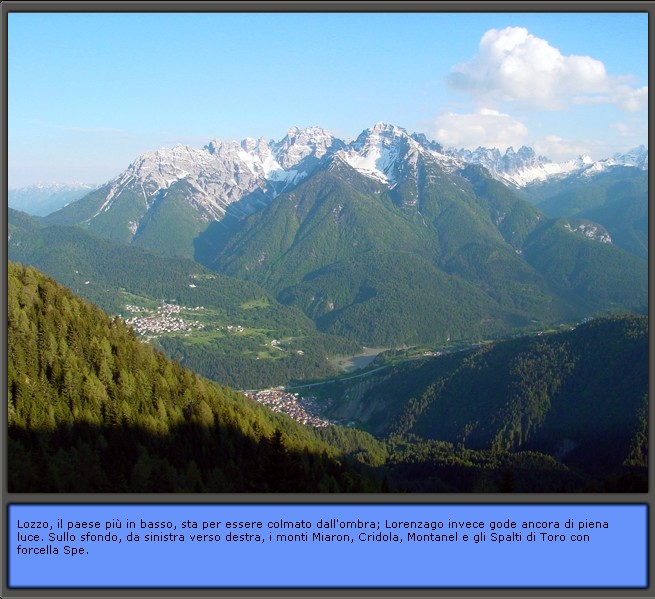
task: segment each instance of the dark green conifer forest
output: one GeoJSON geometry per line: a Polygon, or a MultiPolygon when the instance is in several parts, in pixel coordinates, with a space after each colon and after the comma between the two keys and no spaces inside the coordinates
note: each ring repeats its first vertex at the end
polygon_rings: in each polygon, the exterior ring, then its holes
{"type": "Polygon", "coordinates": [[[373,478],[350,467],[335,449],[286,416],[277,415],[229,389],[202,379],[135,338],[134,333],[118,318],[111,319],[96,307],[86,304],[32,268],[8,264],[8,355],[9,489],[13,492],[178,492],[376,491],[379,487],[373,478]]]}
{"type": "Polygon", "coordinates": [[[370,376],[326,384],[323,391],[333,397],[326,416],[352,425],[314,429],[276,413],[232,390],[202,378],[135,337],[135,333],[122,321],[85,302],[33,268],[8,263],[8,433],[9,491],[16,492],[642,492],[648,489],[648,317],[629,314],[598,318],[567,331],[494,343],[434,358],[397,361],[394,352],[379,357],[370,376]]]}

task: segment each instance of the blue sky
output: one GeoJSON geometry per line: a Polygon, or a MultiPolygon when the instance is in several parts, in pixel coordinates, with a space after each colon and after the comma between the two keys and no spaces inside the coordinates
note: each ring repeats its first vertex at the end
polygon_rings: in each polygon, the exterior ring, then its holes
{"type": "Polygon", "coordinates": [[[289,127],[318,125],[348,140],[381,120],[424,134],[450,147],[529,145],[556,161],[587,153],[597,160],[647,142],[648,29],[646,13],[398,13],[394,14],[206,13],[8,13],[8,159],[10,188],[41,182],[104,182],[123,171],[140,153],[181,143],[200,148],[212,139],[282,138],[289,127]]]}

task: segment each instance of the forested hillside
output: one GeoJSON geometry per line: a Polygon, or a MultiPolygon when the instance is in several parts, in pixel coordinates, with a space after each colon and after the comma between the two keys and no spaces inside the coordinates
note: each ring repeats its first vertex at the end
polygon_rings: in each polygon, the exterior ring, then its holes
{"type": "Polygon", "coordinates": [[[378,436],[387,438],[403,447],[409,439],[413,442],[403,450],[409,457],[426,441],[431,453],[447,455],[444,443],[463,452],[473,450],[497,457],[509,452],[540,452],[579,473],[605,483],[628,473],[645,488],[648,446],[648,322],[645,316],[625,315],[595,319],[572,330],[496,343],[432,359],[392,365],[369,381],[346,384],[331,391],[342,398],[332,406],[331,416],[353,421],[378,436]]]}
{"type": "Polygon", "coordinates": [[[189,336],[171,333],[159,335],[150,340],[168,355],[201,375],[226,385],[242,389],[284,384],[290,380],[325,376],[336,373],[328,360],[329,356],[354,354],[360,350],[358,343],[317,331],[314,323],[297,309],[281,305],[272,295],[254,284],[215,273],[190,260],[163,256],[92,235],[76,227],[46,226],[25,214],[9,209],[9,259],[34,266],[88,301],[92,301],[108,313],[135,316],[125,309],[128,304],[153,311],[164,302],[172,302],[180,306],[202,306],[203,310],[189,315],[202,321],[204,328],[189,336]],[[271,347],[272,339],[285,340],[285,350],[271,347]],[[243,328],[238,335],[227,332],[227,326],[243,328]]]}
{"type": "Polygon", "coordinates": [[[85,303],[37,271],[10,263],[8,273],[8,358],[9,487],[12,492],[67,492],[212,491],[217,492],[268,491],[375,491],[380,487],[373,479],[349,466],[336,448],[320,441],[312,431],[247,399],[233,391],[200,378],[136,339],[132,331],[122,322],[85,303]]]}
{"type": "Polygon", "coordinates": [[[597,319],[565,333],[523,338],[439,357],[386,365],[382,357],[371,376],[326,385],[321,394],[331,396],[331,416],[370,430],[378,439],[361,430],[332,426],[315,430],[271,411],[235,392],[199,377],[137,339],[125,323],[84,302],[37,271],[10,263],[8,278],[8,359],[9,487],[12,492],[278,492],[371,492],[388,491],[427,492],[644,491],[647,487],[648,424],[647,318],[629,315],[597,319]]]}
{"type": "Polygon", "coordinates": [[[201,256],[209,267],[233,277],[255,282],[273,294],[281,303],[301,309],[322,331],[348,338],[368,346],[398,347],[406,345],[445,343],[448,338],[462,340],[496,339],[519,331],[528,332],[563,322],[574,322],[600,311],[641,308],[647,304],[647,262],[591,235],[592,231],[560,219],[551,219],[521,198],[515,191],[493,179],[483,167],[472,165],[453,173],[426,154],[418,161],[413,173],[390,189],[336,159],[263,209],[231,226],[210,228],[203,236],[203,243],[214,248],[214,257],[201,256]]]}
{"type": "Polygon", "coordinates": [[[648,171],[616,166],[606,172],[602,172],[594,177],[586,178],[567,177],[562,180],[548,181],[527,187],[524,191],[525,196],[548,216],[582,219],[599,223],[607,229],[614,244],[644,259],[648,258],[648,171]]]}

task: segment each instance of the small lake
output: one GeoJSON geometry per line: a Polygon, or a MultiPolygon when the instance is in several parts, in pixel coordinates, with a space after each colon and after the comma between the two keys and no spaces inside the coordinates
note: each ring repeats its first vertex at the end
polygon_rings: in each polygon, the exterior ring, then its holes
{"type": "Polygon", "coordinates": [[[374,360],[376,356],[391,348],[364,348],[364,352],[353,356],[336,358],[331,361],[335,367],[345,372],[353,372],[369,365],[374,360]]]}

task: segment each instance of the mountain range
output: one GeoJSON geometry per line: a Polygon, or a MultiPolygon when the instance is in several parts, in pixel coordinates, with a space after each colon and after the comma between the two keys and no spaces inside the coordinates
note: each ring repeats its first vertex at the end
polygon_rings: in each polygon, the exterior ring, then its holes
{"type": "Polygon", "coordinates": [[[644,490],[647,459],[647,316],[606,314],[626,311],[648,313],[647,151],[643,148],[602,162],[551,163],[531,151],[450,150],[422,135],[380,122],[347,144],[319,128],[291,129],[281,142],[247,139],[239,143],[214,140],[200,150],[182,146],[143,154],[115,179],[43,218],[8,209],[8,259],[35,267],[118,318],[109,318],[32,269],[9,264],[9,360],[11,485],[18,490],[301,490],[297,481],[309,479],[303,490],[516,491],[644,490]],[[325,414],[375,434],[332,426],[309,433],[285,418],[272,418],[231,391],[219,389],[181,366],[219,382],[244,389],[311,381],[325,414]],[[382,354],[367,372],[340,380],[329,358],[359,353],[361,346],[396,349],[382,354]],[[78,464],[93,464],[96,479],[80,481],[78,464]],[[137,342],[137,333],[177,362],[137,342]]]}
{"type": "MultiPolygon", "coordinates": [[[[648,165],[645,149],[593,165],[581,160],[577,166],[552,164],[525,147],[502,156],[496,151],[456,152],[393,125],[378,123],[347,144],[318,127],[290,130],[281,142],[247,139],[240,143],[213,141],[200,150],[181,146],[142,155],[110,183],[42,219],[45,225],[81,227],[91,233],[167,256],[190,258],[216,272],[259,285],[285,305],[301,309],[321,331],[367,345],[392,347],[422,343],[442,343],[449,339],[484,339],[580,318],[600,311],[643,308],[647,301],[647,262],[612,243],[611,225],[579,217],[587,214],[549,215],[539,209],[549,198],[542,185],[588,180],[622,169],[639,176],[648,165]],[[549,180],[520,189],[506,183],[509,176],[516,178],[546,168],[549,180]]],[[[636,203],[648,201],[637,192],[636,203]]],[[[631,238],[624,226],[624,239],[631,238]]]]}
{"type": "Polygon", "coordinates": [[[479,148],[475,151],[447,149],[422,134],[410,134],[398,127],[378,122],[349,143],[336,138],[320,127],[294,128],[279,142],[248,138],[240,142],[213,140],[200,149],[182,145],[142,154],[121,174],[79,202],[50,215],[49,222],[56,224],[82,224],[106,236],[143,246],[159,245],[159,252],[191,254],[188,237],[193,238],[211,222],[223,219],[228,213],[240,217],[255,212],[283,192],[292,188],[311,175],[318,165],[336,157],[366,176],[392,187],[403,181],[420,156],[430,156],[447,172],[459,172],[469,164],[481,164],[495,178],[516,187],[570,175],[591,176],[617,165],[626,165],[641,169],[648,168],[648,150],[642,146],[627,153],[597,163],[586,157],[563,163],[555,163],[542,156],[536,156],[532,148],[522,147],[516,152],[510,147],[503,156],[497,149],[479,148]],[[186,243],[178,242],[172,247],[161,247],[152,231],[176,221],[179,228],[177,238],[186,238],[186,243]],[[193,211],[181,210],[176,205],[181,198],[193,211]]]}
{"type": "Polygon", "coordinates": [[[7,197],[8,205],[17,210],[24,211],[36,216],[45,216],[61,208],[69,203],[79,199],[98,187],[97,185],[82,183],[73,183],[67,184],[54,183],[50,184],[39,184],[18,188],[9,188],[7,197]]]}
{"type": "Polygon", "coordinates": [[[503,156],[497,148],[490,149],[480,147],[473,151],[465,150],[454,150],[455,154],[467,162],[480,164],[489,170],[493,177],[518,188],[526,187],[533,184],[566,177],[571,175],[587,179],[616,166],[623,166],[632,167],[644,170],[648,170],[648,150],[642,144],[626,153],[617,153],[613,157],[598,161],[594,161],[587,155],[580,156],[575,159],[558,163],[554,162],[543,156],[537,156],[532,148],[522,146],[516,153],[512,147],[507,149],[503,156]]]}

